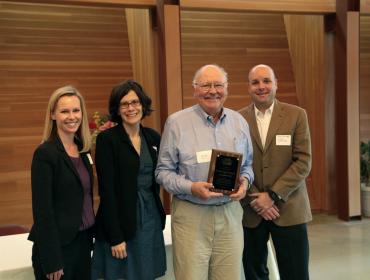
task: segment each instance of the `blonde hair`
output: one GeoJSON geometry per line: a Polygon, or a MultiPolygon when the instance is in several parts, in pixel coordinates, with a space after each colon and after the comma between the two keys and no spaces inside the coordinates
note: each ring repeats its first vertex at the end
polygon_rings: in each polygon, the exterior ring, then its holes
{"type": "Polygon", "coordinates": [[[50,97],[49,100],[46,112],[45,122],[43,135],[42,142],[57,138],[57,131],[56,122],[52,119],[52,115],[56,108],[58,102],[61,97],[66,96],[75,96],[79,98],[82,112],[82,120],[80,126],[77,131],[76,135],[81,142],[82,146],[81,152],[86,152],[90,150],[92,141],[91,138],[91,134],[89,129],[87,113],[84,99],[77,89],[75,87],[68,85],[69,86],[64,86],[54,91],[50,97]]]}

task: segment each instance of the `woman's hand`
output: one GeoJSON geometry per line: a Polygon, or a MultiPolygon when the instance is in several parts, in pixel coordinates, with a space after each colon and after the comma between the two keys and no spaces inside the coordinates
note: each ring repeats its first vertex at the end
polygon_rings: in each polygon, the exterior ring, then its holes
{"type": "Polygon", "coordinates": [[[112,255],[114,257],[120,259],[126,258],[127,257],[126,246],[126,242],[123,242],[119,244],[111,247],[112,255]]]}
{"type": "Polygon", "coordinates": [[[57,280],[61,279],[61,278],[64,274],[63,269],[61,269],[55,272],[51,273],[50,273],[46,275],[47,279],[52,280],[57,280]]]}

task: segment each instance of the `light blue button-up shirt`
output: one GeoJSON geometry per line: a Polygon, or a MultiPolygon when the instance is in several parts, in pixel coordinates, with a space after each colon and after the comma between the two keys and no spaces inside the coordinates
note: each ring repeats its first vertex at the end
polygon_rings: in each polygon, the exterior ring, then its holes
{"type": "Polygon", "coordinates": [[[207,182],[209,166],[209,161],[199,163],[197,159],[197,152],[208,151],[206,150],[217,149],[241,153],[243,154],[243,158],[240,171],[240,175],[246,177],[252,184],[254,177],[252,168],[253,150],[247,121],[237,112],[223,107],[222,116],[216,124],[213,121],[212,117],[205,113],[203,109],[197,104],[191,107],[175,113],[169,116],[166,122],[161,141],[157,167],[155,172],[157,182],[161,185],[168,191],[180,199],[199,204],[214,205],[221,204],[231,200],[227,195],[206,200],[193,196],[191,192],[191,188],[192,182],[202,181],[207,182]]]}

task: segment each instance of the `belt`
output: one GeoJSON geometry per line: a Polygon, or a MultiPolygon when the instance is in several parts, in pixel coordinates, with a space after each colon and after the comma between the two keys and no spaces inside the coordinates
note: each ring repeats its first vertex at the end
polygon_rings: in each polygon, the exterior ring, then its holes
{"type": "Polygon", "coordinates": [[[203,204],[194,202],[189,200],[186,200],[178,199],[185,202],[188,202],[195,205],[202,206],[222,206],[227,204],[233,201],[231,200],[215,204],[203,204]]]}

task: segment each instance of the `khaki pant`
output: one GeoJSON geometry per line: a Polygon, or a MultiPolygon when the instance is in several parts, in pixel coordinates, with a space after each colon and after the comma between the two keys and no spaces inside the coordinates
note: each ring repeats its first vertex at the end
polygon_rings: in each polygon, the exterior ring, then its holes
{"type": "Polygon", "coordinates": [[[173,261],[176,280],[232,280],[240,279],[241,275],[243,245],[243,238],[242,217],[243,211],[239,202],[232,202],[219,206],[198,205],[172,197],[172,227],[173,261]]]}

